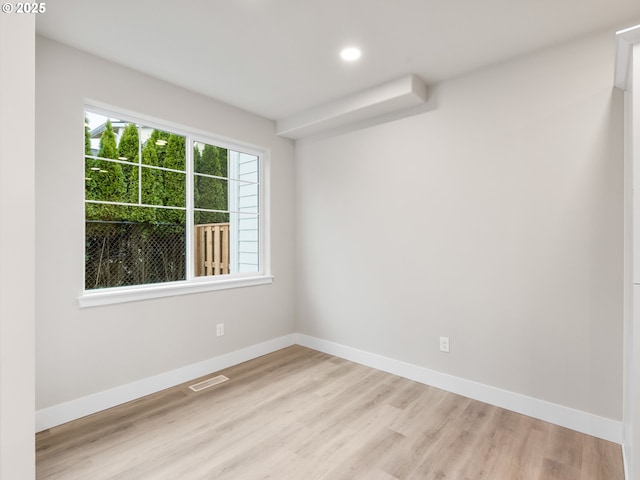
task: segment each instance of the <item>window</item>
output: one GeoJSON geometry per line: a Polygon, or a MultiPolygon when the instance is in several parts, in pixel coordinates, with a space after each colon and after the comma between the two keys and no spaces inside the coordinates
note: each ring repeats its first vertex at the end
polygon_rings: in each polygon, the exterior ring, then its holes
{"type": "Polygon", "coordinates": [[[263,173],[265,162],[263,151],[217,140],[208,136],[88,107],[85,111],[85,283],[80,305],[91,305],[173,294],[270,282],[271,278],[266,271],[264,240],[265,221],[263,173]]]}

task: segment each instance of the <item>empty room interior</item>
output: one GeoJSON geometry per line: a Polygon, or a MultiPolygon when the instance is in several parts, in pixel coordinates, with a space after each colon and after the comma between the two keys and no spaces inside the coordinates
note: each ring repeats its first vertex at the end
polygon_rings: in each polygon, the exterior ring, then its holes
{"type": "Polygon", "coordinates": [[[639,202],[634,185],[640,177],[640,75],[640,4],[635,0],[542,2],[399,0],[224,0],[181,2],[60,0],[46,3],[3,3],[0,27],[0,480],[160,479],[422,479],[639,480],[640,473],[640,286],[639,202]]]}

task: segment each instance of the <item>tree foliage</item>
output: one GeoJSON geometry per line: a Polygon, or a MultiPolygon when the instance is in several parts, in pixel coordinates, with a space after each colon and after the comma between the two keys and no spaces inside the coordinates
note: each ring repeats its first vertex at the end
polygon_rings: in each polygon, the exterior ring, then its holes
{"type": "MultiPolygon", "coordinates": [[[[195,182],[195,206],[199,208],[215,210],[228,210],[228,180],[221,178],[213,178],[208,176],[196,175],[195,182]]],[[[227,177],[227,161],[228,153],[226,149],[205,144],[201,156],[199,156],[197,163],[194,164],[196,173],[220,177],[227,177]]],[[[217,223],[228,222],[228,214],[221,212],[195,212],[195,223],[217,223]]]]}
{"type": "Polygon", "coordinates": [[[117,159],[117,147],[116,138],[111,121],[109,120],[105,123],[105,128],[101,136],[100,140],[100,144],[98,154],[99,157],[113,159],[117,159]]]}
{"type": "MultiPolygon", "coordinates": [[[[126,184],[121,164],[93,158],[86,169],[85,194],[87,199],[117,202],[126,202],[126,184]]],[[[98,153],[98,157],[106,159],[117,159],[118,153],[116,138],[111,122],[107,121],[105,128],[101,136],[98,153]]],[[[111,205],[87,204],[86,218],[115,220],[119,215],[117,206],[111,205]]]]}
{"type": "Polygon", "coordinates": [[[85,155],[93,155],[91,145],[91,136],[89,127],[88,118],[85,116],[84,134],[85,138],[85,155]]]}
{"type": "MultiPolygon", "coordinates": [[[[112,201],[126,203],[131,206],[117,206],[88,203],[86,207],[87,220],[154,223],[181,225],[185,224],[186,162],[185,137],[154,129],[146,141],[141,142],[139,126],[130,123],[123,128],[118,142],[111,122],[107,121],[101,136],[97,159],[85,158],[86,198],[90,200],[112,201]],[[100,159],[116,159],[140,165],[136,166],[100,159]],[[158,209],[141,205],[175,207],[158,209]],[[160,167],[174,171],[149,167],[160,167]]],[[[201,144],[193,150],[194,170],[205,175],[196,175],[194,179],[194,205],[198,208],[222,211],[218,212],[195,212],[195,223],[215,223],[228,222],[228,186],[227,176],[228,153],[226,149],[206,144],[201,144]]],[[[90,130],[85,124],[85,155],[92,156],[90,130]]]]}
{"type": "MultiPolygon", "coordinates": [[[[139,138],[138,127],[134,124],[129,123],[123,130],[118,146],[118,159],[133,163],[138,163],[139,157],[139,138]]],[[[126,198],[128,202],[137,203],[139,199],[139,169],[131,165],[123,164],[122,167],[124,177],[126,192],[126,198]]]]}
{"type": "MultiPolygon", "coordinates": [[[[119,142],[111,122],[107,121],[101,136],[97,154],[92,150],[91,132],[85,123],[85,195],[87,200],[123,203],[121,205],[86,203],[86,289],[180,280],[185,278],[186,207],[186,137],[158,130],[144,131],[134,124],[128,124],[121,130],[119,142]],[[149,135],[145,142],[145,133],[149,135]]],[[[228,186],[227,175],[228,151],[223,148],[201,144],[192,151],[195,172],[205,174],[194,176],[194,203],[197,208],[218,210],[222,212],[195,212],[195,224],[228,222],[228,186]]]]}
{"type": "MultiPolygon", "coordinates": [[[[142,186],[141,190],[142,196],[142,203],[149,205],[164,205],[164,200],[163,185],[164,181],[163,174],[161,170],[150,168],[142,168],[142,186]]],[[[148,141],[142,152],[142,163],[145,165],[158,166],[158,158],[154,144],[148,141]]]]}
{"type": "MultiPolygon", "coordinates": [[[[163,171],[163,205],[174,207],[185,207],[186,174],[181,172],[163,171]]],[[[186,159],[185,138],[182,136],[170,134],[167,141],[163,164],[164,168],[184,171],[186,167],[186,159]]],[[[168,223],[184,224],[185,220],[185,211],[176,209],[163,209],[157,212],[157,216],[160,221],[168,223]]]]}
{"type": "Polygon", "coordinates": [[[157,166],[164,167],[164,159],[165,159],[168,140],[171,134],[167,132],[162,131],[154,129],[146,143],[146,144],[150,144],[155,149],[157,158],[157,166]]]}
{"type": "Polygon", "coordinates": [[[129,123],[124,129],[118,145],[118,155],[119,159],[134,163],[138,163],[139,151],[139,138],[138,127],[134,124],[129,123]]]}

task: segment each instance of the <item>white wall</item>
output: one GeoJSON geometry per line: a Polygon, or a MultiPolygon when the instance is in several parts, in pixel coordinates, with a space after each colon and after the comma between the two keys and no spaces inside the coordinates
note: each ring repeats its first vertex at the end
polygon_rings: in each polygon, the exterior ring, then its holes
{"type": "Polygon", "coordinates": [[[40,410],[215,357],[291,333],[294,329],[293,294],[293,144],[276,136],[274,123],[212,100],[43,38],[38,38],[36,44],[36,200],[37,234],[36,252],[37,292],[36,314],[37,382],[36,407],[40,410]],[[83,222],[84,174],[82,152],[83,99],[89,99],[267,148],[271,150],[271,232],[273,284],[99,307],[80,309],[75,302],[83,289],[83,222]],[[225,322],[225,336],[216,338],[215,324],[225,322]]]}
{"type": "Polygon", "coordinates": [[[430,104],[423,114],[325,139],[307,140],[296,145],[297,330],[302,333],[615,420],[622,420],[623,170],[623,98],[612,86],[613,58],[612,32],[607,32],[483,70],[432,88],[430,104]],[[451,354],[438,352],[438,336],[450,336],[451,354]]]}
{"type": "MultiPolygon", "coordinates": [[[[633,479],[636,471],[640,469],[640,386],[638,375],[640,368],[640,268],[640,245],[637,240],[640,229],[640,171],[640,130],[638,122],[640,118],[640,97],[637,92],[640,81],[640,42],[632,46],[631,59],[625,99],[625,192],[626,196],[625,269],[625,301],[625,372],[624,395],[624,444],[626,465],[628,478],[633,479]]],[[[628,61],[628,58],[620,58],[619,61],[628,61]]]]}
{"type": "Polygon", "coordinates": [[[34,413],[35,368],[34,363],[35,272],[34,263],[35,198],[34,171],[35,156],[34,139],[35,109],[35,60],[34,55],[35,17],[30,15],[0,15],[0,480],[27,480],[35,478],[34,413]]]}

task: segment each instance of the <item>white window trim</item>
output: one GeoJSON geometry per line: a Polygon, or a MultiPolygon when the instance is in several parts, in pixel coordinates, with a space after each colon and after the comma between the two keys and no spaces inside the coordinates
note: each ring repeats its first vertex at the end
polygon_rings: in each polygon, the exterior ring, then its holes
{"type": "Polygon", "coordinates": [[[90,307],[159,298],[236,288],[269,284],[273,282],[273,275],[259,275],[246,277],[235,276],[214,281],[192,281],[172,282],[125,287],[104,288],[86,292],[78,298],[78,306],[83,307],[90,307]]]}
{"type": "MultiPolygon", "coordinates": [[[[259,271],[248,274],[235,274],[216,277],[193,277],[193,248],[187,248],[187,279],[182,281],[86,290],[77,298],[78,306],[83,308],[174,296],[253,286],[272,284],[274,277],[271,273],[270,254],[270,155],[269,149],[230,139],[168,121],[160,120],[123,109],[112,107],[98,102],[87,100],[83,106],[83,111],[88,110],[113,118],[118,118],[151,127],[170,131],[189,138],[186,155],[192,157],[190,145],[195,141],[207,143],[260,156],[259,181],[259,196],[260,208],[258,213],[259,231],[259,271]]],[[[187,245],[193,245],[193,222],[187,222],[187,245]]],[[[187,183],[192,182],[193,169],[189,168],[187,172],[187,183]]],[[[192,201],[191,195],[187,195],[187,209],[192,201]]],[[[85,224],[84,209],[81,223],[85,224]]],[[[81,280],[84,286],[84,272],[81,280]]],[[[189,157],[188,162],[192,163],[193,159],[189,157]]]]}

